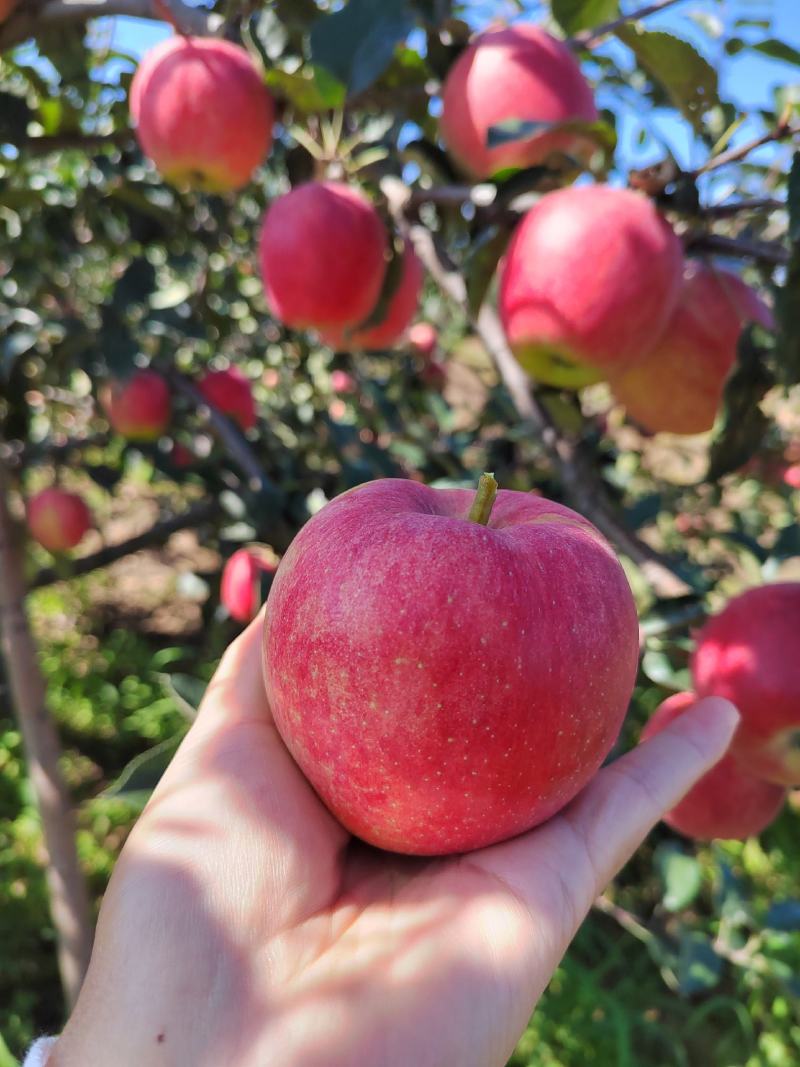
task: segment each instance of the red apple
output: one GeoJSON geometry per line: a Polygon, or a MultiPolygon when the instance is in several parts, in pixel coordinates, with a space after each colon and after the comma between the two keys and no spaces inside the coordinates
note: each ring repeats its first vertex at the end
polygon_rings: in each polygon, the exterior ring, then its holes
{"type": "Polygon", "coordinates": [[[447,75],[442,92],[443,108],[439,129],[446,146],[467,173],[478,178],[487,178],[507,168],[521,168],[543,163],[554,152],[583,156],[586,151],[586,139],[576,132],[547,130],[549,126],[572,120],[591,122],[598,118],[592,92],[568,46],[536,26],[519,25],[511,27],[491,29],[479,35],[458,58],[447,75]],[[541,122],[545,128],[528,137],[491,148],[487,144],[489,129],[509,120],[541,122]]]}
{"type": "Polygon", "coordinates": [[[605,185],[567,188],[545,195],[525,216],[515,231],[501,271],[499,306],[508,341],[521,365],[537,380],[565,388],[578,388],[632,364],[653,347],[672,313],[680,293],[683,258],[679,239],[647,198],[638,193],[605,185]]]}
{"type": "Polygon", "coordinates": [[[408,341],[410,349],[424,360],[430,360],[434,355],[438,345],[438,332],[435,326],[428,322],[422,321],[412,325],[408,332],[408,341]]]}
{"type": "Polygon", "coordinates": [[[626,408],[628,416],[647,431],[695,434],[711,429],[721,402],[725,381],[735,362],[739,337],[746,322],[756,322],[768,328],[773,326],[772,314],[755,291],[734,274],[700,261],[691,261],[686,264],[682,289],[674,312],[656,345],[611,383],[616,397],[626,408]]]}
{"type": "Polygon", "coordinates": [[[348,491],[318,512],[298,534],[280,565],[269,596],[265,636],[266,686],[276,724],[291,753],[326,805],[351,832],[376,846],[404,853],[432,855],[470,850],[516,835],[549,818],[577,794],[595,773],[617,737],[632,690],[639,655],[636,612],[624,572],[607,543],[590,523],[567,508],[527,493],[501,490],[491,508],[493,479],[484,475],[479,490],[434,489],[404,478],[377,480],[348,491]]]}
{"type": "MultiPolygon", "coordinates": [[[[697,840],[728,839],[743,839],[761,833],[778,815],[786,798],[786,789],[764,781],[746,772],[735,757],[729,753],[699,780],[678,805],[664,816],[664,822],[683,835],[697,840]]],[[[654,713],[642,732],[643,739],[656,735],[697,701],[695,693],[681,692],[665,700],[654,713]]]]}
{"type": "Polygon", "coordinates": [[[379,322],[370,327],[362,329],[345,328],[321,330],[320,337],[328,345],[336,350],[345,349],[378,350],[391,348],[404,334],[418,306],[423,277],[422,266],[410,242],[405,244],[400,265],[401,274],[396,288],[388,301],[384,315],[379,322]]]}
{"type": "Polygon", "coordinates": [[[272,143],[275,107],[260,72],[244,49],[230,42],[214,38],[194,38],[177,35],[162,42],[145,55],[134,76],[130,93],[130,110],[142,151],[153,160],[166,181],[216,194],[245,186],[257,166],[266,158],[272,143]]]}
{"type": "Polygon", "coordinates": [[[80,495],[55,487],[38,492],[27,502],[27,523],[30,534],[38,543],[53,553],[60,553],[76,547],[92,524],[92,515],[80,495]]]}
{"type": "Polygon", "coordinates": [[[256,424],[257,418],[255,402],[250,381],[237,367],[233,366],[223,370],[207,372],[198,383],[198,389],[208,403],[237,423],[242,430],[249,430],[256,424]]]}
{"type": "Polygon", "coordinates": [[[105,385],[100,393],[100,400],[112,429],[130,440],[144,442],[156,441],[169,425],[171,417],[171,401],[169,387],[163,376],[151,369],[136,371],[129,379],[113,381],[105,385]]]}
{"type": "Polygon", "coordinates": [[[800,464],[796,463],[787,467],[782,474],[782,481],[788,486],[793,489],[800,489],[800,464]]]}
{"type": "Polygon", "coordinates": [[[730,600],[721,613],[711,618],[698,633],[692,661],[692,674],[698,696],[718,695],[729,699],[739,708],[742,718],[731,749],[746,770],[768,781],[787,786],[800,786],[800,582],[785,582],[753,588],[730,600]]]}
{"type": "Polygon", "coordinates": [[[387,263],[387,237],[384,225],[372,204],[356,189],[338,182],[307,182],[275,200],[267,211],[261,235],[260,250],[262,270],[267,298],[274,315],[287,326],[330,331],[356,326],[364,321],[375,307],[380,294],[387,263]]]}
{"type": "Polygon", "coordinates": [[[347,393],[354,393],[357,388],[356,382],[352,376],[344,370],[338,369],[331,372],[331,387],[334,393],[340,394],[347,393]]]}
{"type": "Polygon", "coordinates": [[[261,584],[263,575],[275,573],[277,565],[260,545],[237,550],[227,561],[222,572],[220,595],[221,602],[232,618],[242,623],[249,623],[257,614],[262,602],[261,584]]]}

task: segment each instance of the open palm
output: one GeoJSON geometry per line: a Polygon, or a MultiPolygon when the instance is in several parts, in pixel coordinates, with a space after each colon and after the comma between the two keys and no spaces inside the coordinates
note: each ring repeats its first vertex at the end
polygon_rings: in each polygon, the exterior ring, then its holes
{"type": "Polygon", "coordinates": [[[266,711],[260,664],[260,619],[228,649],[190,732],[123,850],[103,905],[92,964],[77,1008],[49,1061],[49,1067],[168,1067],[323,1067],[495,1067],[505,1063],[549,978],[593,900],[657,820],[725,750],[737,720],[731,705],[716,699],[705,701],[653,740],[604,769],[564,812],[530,834],[471,854],[439,860],[395,857],[359,844],[331,817],[293,763],[266,711]]]}

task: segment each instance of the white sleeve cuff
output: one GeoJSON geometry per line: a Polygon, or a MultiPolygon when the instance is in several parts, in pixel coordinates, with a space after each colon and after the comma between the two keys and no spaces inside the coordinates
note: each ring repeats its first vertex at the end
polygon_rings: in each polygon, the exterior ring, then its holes
{"type": "Polygon", "coordinates": [[[35,1042],[24,1061],[22,1067],[45,1067],[50,1053],[55,1045],[57,1039],[54,1036],[49,1038],[42,1038],[35,1042]]]}

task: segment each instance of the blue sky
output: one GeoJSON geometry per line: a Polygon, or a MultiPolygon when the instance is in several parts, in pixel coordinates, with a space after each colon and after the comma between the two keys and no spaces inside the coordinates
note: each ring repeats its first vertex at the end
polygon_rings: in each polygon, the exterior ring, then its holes
{"type": "MultiPolygon", "coordinates": [[[[800,67],[747,51],[729,57],[698,25],[697,14],[714,19],[731,32],[737,33],[752,43],[767,37],[776,37],[800,49],[800,0],[684,0],[668,10],[646,19],[647,28],[666,30],[691,41],[719,71],[721,96],[733,102],[745,113],[772,105],[775,88],[784,85],[797,85],[800,98],[800,67]],[[734,29],[738,19],[769,19],[771,29],[750,28],[734,29]]],[[[140,55],[170,31],[165,24],[117,17],[102,28],[102,37],[107,40],[110,32],[115,46],[134,55],[140,55]]],[[[651,111],[647,120],[684,166],[697,166],[703,159],[702,151],[693,141],[687,124],[674,118],[674,113],[660,115],[651,111]]],[[[618,111],[619,157],[622,167],[653,162],[659,153],[651,141],[642,148],[637,143],[640,121],[635,113],[618,111]]],[[[469,19],[478,28],[499,15],[519,18],[517,5],[509,0],[473,0],[468,5],[469,19]]],[[[760,119],[756,116],[747,120],[737,132],[733,144],[749,139],[763,130],[760,119]]],[[[530,0],[527,17],[535,18],[542,5],[538,0],[530,0]]],[[[770,146],[762,150],[761,159],[770,159],[783,149],[770,146]]],[[[629,10],[640,6],[641,0],[628,0],[622,7],[629,10]]],[[[616,55],[624,58],[626,49],[611,43],[616,55]]],[[[612,101],[600,97],[601,106],[612,101]]]]}

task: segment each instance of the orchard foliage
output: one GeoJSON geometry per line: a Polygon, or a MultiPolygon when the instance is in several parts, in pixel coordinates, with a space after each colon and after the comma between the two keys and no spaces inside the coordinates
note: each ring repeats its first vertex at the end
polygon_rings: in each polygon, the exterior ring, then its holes
{"type": "MultiPolygon", "coordinates": [[[[143,17],[172,16],[180,30],[218,43],[235,68],[235,113],[209,88],[206,69],[174,74],[184,96],[206,97],[226,138],[208,141],[190,107],[152,117],[142,97],[170,80],[131,53],[120,24],[55,1],[0,2],[0,456],[18,528],[43,491],[82,496],[92,508],[65,532],[77,547],[56,559],[30,543],[25,569],[52,709],[68,741],[67,774],[79,802],[81,859],[99,893],[130,819],[168,760],[223,641],[265,595],[277,555],[326,500],[373,477],[402,476],[442,486],[472,486],[481,470],[493,470],[503,488],[537,491],[586,513],[616,545],[634,591],[641,620],[642,656],[635,706],[620,745],[632,743],[647,715],[672,694],[688,689],[693,629],[745,586],[800,577],[800,155],[800,51],[777,30],[779,0],[662,0],[663,15],[635,19],[633,0],[537,0],[490,4],[444,0],[210,0],[202,6],[142,0],[143,17]],[[526,329],[542,329],[508,264],[551,204],[585,199],[606,185],[663,229],[675,263],[622,257],[611,276],[600,271],[632,212],[586,213],[599,238],[558,241],[542,267],[548,285],[555,257],[563,266],[558,296],[568,309],[607,302],[599,367],[548,375],[526,329]],[[488,94],[466,138],[462,115],[472,39],[498,17],[547,30],[569,65],[567,99],[532,117],[524,94],[504,110],[488,94]],[[192,647],[107,627],[102,608],[113,580],[100,567],[194,527],[203,552],[169,589],[194,612],[192,647]],[[727,69],[745,55],[770,63],[779,89],[754,103],[727,69]],[[716,271],[669,337],[647,323],[673,319],[684,261],[687,277],[716,271]],[[642,361],[618,379],[609,369],[621,319],[634,362],[641,347],[665,354],[652,377],[642,361]],[[328,189],[342,190],[350,212],[338,229],[314,214],[328,189]],[[707,293],[733,270],[738,318],[707,293]],[[664,434],[664,413],[690,380],[697,383],[670,428],[700,436],[664,434]],[[203,172],[197,153],[233,156],[229,170],[203,172]],[[697,374],[703,352],[714,354],[715,380],[697,374]],[[662,297],[655,300],[646,273],[657,266],[662,297]]],[[[800,1054],[797,804],[757,841],[694,848],[661,827],[587,925],[512,1061],[519,1065],[730,1063],[790,1067],[800,1054]]],[[[48,921],[18,732],[2,718],[0,812],[12,829],[0,831],[0,914],[10,909],[0,964],[0,1028],[18,1052],[36,1029],[58,1027],[58,1009],[35,1001],[57,985],[50,950],[33,931],[48,921]]],[[[502,63],[489,68],[488,89],[529,85],[502,63]]],[[[187,50],[178,39],[160,50],[169,57],[187,50]]],[[[550,336],[545,361],[564,355],[550,336]]]]}

